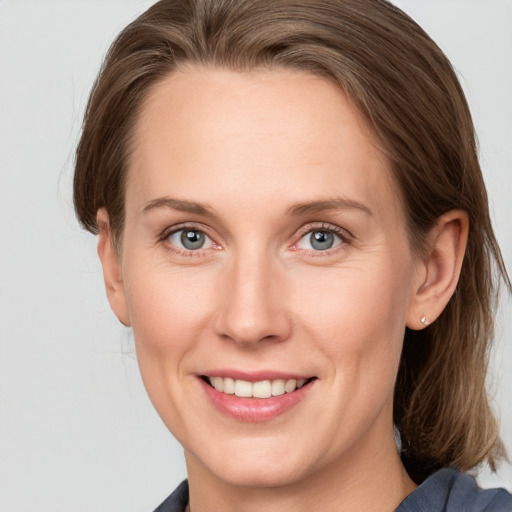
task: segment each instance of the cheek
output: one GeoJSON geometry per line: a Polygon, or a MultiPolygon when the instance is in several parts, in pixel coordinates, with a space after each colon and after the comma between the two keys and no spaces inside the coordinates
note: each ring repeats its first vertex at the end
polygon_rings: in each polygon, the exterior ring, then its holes
{"type": "Polygon", "coordinates": [[[212,288],[205,279],[196,273],[194,277],[182,269],[172,271],[169,267],[152,268],[144,265],[134,265],[127,271],[126,294],[135,341],[138,363],[142,379],[150,400],[166,425],[177,438],[185,438],[184,427],[188,405],[189,387],[193,385],[191,374],[196,368],[189,366],[194,359],[199,347],[209,346],[201,342],[207,333],[212,302],[212,288]]]}
{"type": "Polygon", "coordinates": [[[211,288],[211,280],[204,279],[197,275],[191,276],[187,271],[167,269],[161,270],[155,269],[138,273],[132,272],[127,291],[128,308],[131,316],[132,326],[137,343],[141,350],[153,352],[160,356],[171,353],[175,357],[184,351],[189,350],[200,336],[209,314],[212,305],[211,288]]]}
{"type": "Polygon", "coordinates": [[[186,355],[195,349],[204,334],[212,306],[213,283],[200,269],[186,268],[173,266],[161,258],[155,258],[154,253],[129,255],[124,262],[125,294],[136,345],[137,356],[142,376],[147,387],[171,382],[181,377],[186,369],[182,363],[186,355]]]}
{"type": "Polygon", "coordinates": [[[331,362],[331,371],[336,374],[336,379],[351,380],[351,386],[360,381],[360,388],[375,386],[387,382],[389,387],[393,387],[402,346],[409,293],[409,277],[407,272],[399,270],[407,267],[380,260],[379,265],[356,265],[325,274],[317,273],[306,284],[295,291],[295,309],[302,312],[298,315],[302,320],[302,325],[312,339],[316,339],[319,347],[331,362]]]}

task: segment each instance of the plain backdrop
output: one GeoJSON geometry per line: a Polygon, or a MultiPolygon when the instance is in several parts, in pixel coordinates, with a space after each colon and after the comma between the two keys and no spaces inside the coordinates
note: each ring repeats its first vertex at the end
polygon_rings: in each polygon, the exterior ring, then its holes
{"type": "MultiPolygon", "coordinates": [[[[153,410],[140,381],[130,331],[121,326],[110,311],[104,292],[94,237],[80,230],[72,212],[71,187],[74,151],[87,95],[106,49],[119,30],[152,2],[139,0],[0,0],[0,511],[5,512],[104,512],[150,511],[186,476],[182,451],[153,410]]],[[[396,2],[422,25],[450,57],[460,75],[473,112],[481,147],[481,158],[497,232],[508,267],[512,270],[512,2],[508,0],[404,0],[396,2]]],[[[512,303],[505,299],[498,319],[497,346],[489,382],[501,418],[503,439],[512,454],[512,303]]],[[[512,466],[505,464],[495,476],[484,468],[479,478],[483,485],[503,484],[512,490],[512,466]]]]}

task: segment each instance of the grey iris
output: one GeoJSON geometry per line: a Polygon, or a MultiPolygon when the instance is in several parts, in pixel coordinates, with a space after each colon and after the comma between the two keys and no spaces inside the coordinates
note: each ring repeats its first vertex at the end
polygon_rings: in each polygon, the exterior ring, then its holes
{"type": "Polygon", "coordinates": [[[182,244],[185,248],[190,250],[199,249],[203,246],[205,240],[205,236],[203,232],[192,230],[184,230],[181,235],[180,239],[182,244]]]}
{"type": "Polygon", "coordinates": [[[312,247],[316,250],[325,250],[329,249],[333,246],[334,242],[334,237],[333,233],[326,231],[316,231],[311,233],[310,238],[310,242],[312,247]]]}

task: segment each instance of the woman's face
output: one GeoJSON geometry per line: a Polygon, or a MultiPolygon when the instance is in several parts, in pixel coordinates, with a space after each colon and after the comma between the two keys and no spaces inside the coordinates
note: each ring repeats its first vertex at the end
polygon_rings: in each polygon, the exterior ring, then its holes
{"type": "Polygon", "coordinates": [[[378,461],[381,454],[394,448],[392,415],[393,391],[405,328],[421,265],[410,253],[401,206],[386,159],[375,149],[350,101],[334,84],[317,77],[289,70],[259,71],[247,73],[189,68],[169,76],[154,89],[138,120],[126,190],[126,220],[120,261],[122,297],[113,309],[133,328],[140,368],[149,396],[166,425],[184,446],[190,471],[197,471],[233,484],[253,486],[276,485],[297,481],[328,467],[356,466],[358,461],[378,461]]]}

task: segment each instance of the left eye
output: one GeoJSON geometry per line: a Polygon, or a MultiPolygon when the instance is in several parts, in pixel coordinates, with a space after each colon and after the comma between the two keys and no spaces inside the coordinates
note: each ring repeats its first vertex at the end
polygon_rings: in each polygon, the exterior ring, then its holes
{"type": "Polygon", "coordinates": [[[324,251],[340,245],[344,242],[339,235],[329,230],[315,230],[307,233],[300,239],[298,246],[302,249],[318,251],[324,251]]]}
{"type": "Polygon", "coordinates": [[[204,232],[196,229],[181,229],[169,235],[168,240],[171,244],[181,249],[190,250],[194,250],[210,248],[214,245],[212,241],[204,232]]]}

